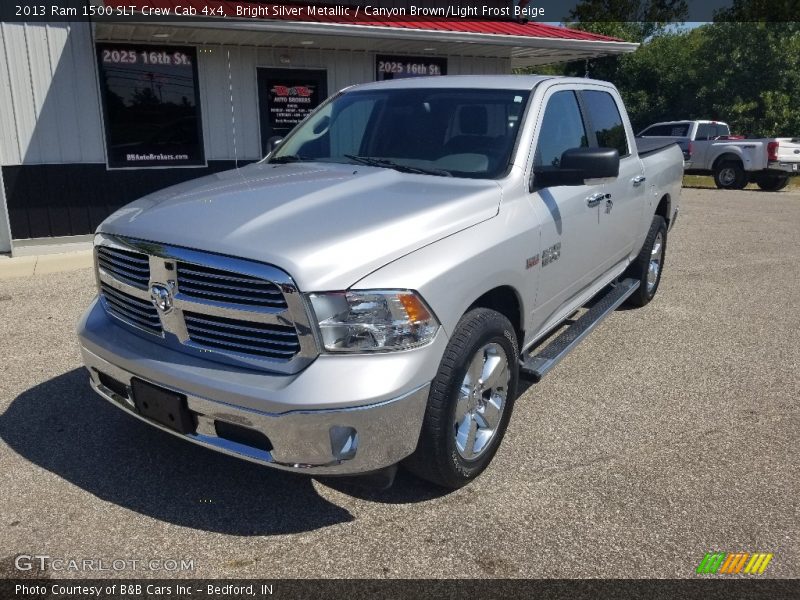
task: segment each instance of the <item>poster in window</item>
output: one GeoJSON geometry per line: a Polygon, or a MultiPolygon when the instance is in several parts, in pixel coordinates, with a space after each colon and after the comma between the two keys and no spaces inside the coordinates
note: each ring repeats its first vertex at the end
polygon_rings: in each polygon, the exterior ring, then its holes
{"type": "Polygon", "coordinates": [[[193,47],[161,46],[138,44],[97,44],[98,69],[103,105],[108,167],[113,168],[205,166],[197,77],[197,55],[193,47]]]}
{"type": "Polygon", "coordinates": [[[310,79],[297,79],[289,77],[266,79],[267,108],[271,128],[275,135],[281,135],[287,133],[299,123],[318,106],[323,98],[317,81],[310,79]]]}
{"type": "Polygon", "coordinates": [[[381,55],[376,55],[376,80],[379,81],[404,78],[447,75],[447,59],[437,57],[416,57],[381,55]]]}

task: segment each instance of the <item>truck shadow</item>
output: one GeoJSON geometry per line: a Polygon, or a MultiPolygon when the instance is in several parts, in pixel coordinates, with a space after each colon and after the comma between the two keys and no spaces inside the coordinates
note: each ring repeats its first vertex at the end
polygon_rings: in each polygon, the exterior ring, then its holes
{"type": "Polygon", "coordinates": [[[277,471],[223,455],[186,442],[147,425],[113,407],[90,390],[84,369],[75,369],[36,386],[19,395],[0,418],[0,438],[24,458],[100,498],[150,517],[186,527],[240,536],[285,534],[307,531],[354,520],[349,511],[327,501],[316,492],[310,478],[277,471]]]}

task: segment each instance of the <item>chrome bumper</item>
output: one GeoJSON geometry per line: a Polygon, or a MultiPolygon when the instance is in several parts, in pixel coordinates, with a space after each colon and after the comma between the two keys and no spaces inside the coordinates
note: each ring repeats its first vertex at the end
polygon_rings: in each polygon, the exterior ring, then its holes
{"type": "Polygon", "coordinates": [[[767,169],[774,171],[780,171],[789,174],[800,174],[800,162],[777,162],[773,161],[768,163],[767,169]]]}
{"type": "Polygon", "coordinates": [[[203,446],[240,458],[286,470],[323,475],[356,474],[373,471],[396,463],[415,451],[430,385],[426,384],[399,397],[374,404],[349,408],[305,411],[301,410],[278,414],[265,413],[199,397],[177,389],[168,388],[186,395],[188,407],[197,419],[196,433],[182,434],[144,417],[136,411],[131,394],[131,380],[135,375],[108,362],[82,347],[83,359],[89,371],[91,386],[99,395],[137,418],[168,432],[203,446]],[[273,448],[268,451],[217,436],[215,423],[219,421],[254,430],[266,436],[273,448]],[[103,384],[100,379],[100,373],[121,383],[125,388],[124,396],[103,384]]]}
{"type": "Polygon", "coordinates": [[[321,356],[305,369],[293,375],[275,374],[243,369],[167,349],[129,331],[107,316],[101,305],[95,300],[79,322],[78,335],[85,366],[89,369],[92,388],[112,403],[148,423],[196,443],[238,457],[282,469],[325,475],[367,473],[396,463],[414,451],[419,437],[431,381],[435,376],[448,339],[441,330],[430,345],[409,351],[371,355],[321,356]],[[197,428],[188,434],[179,433],[139,414],[131,399],[131,381],[134,377],[186,396],[188,408],[196,419],[197,428]],[[268,439],[267,450],[231,440],[230,427],[221,425],[228,438],[217,435],[217,422],[252,429],[268,439]],[[101,383],[101,373],[115,381],[110,387],[101,383]]]}

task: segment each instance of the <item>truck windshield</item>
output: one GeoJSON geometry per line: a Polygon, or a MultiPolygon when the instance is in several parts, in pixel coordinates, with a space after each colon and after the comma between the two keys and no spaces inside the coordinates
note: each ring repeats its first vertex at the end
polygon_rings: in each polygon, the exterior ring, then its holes
{"type": "Polygon", "coordinates": [[[321,106],[285,139],[268,159],[270,163],[306,161],[364,164],[408,172],[471,178],[498,178],[507,172],[529,92],[515,90],[430,88],[393,89],[344,92],[321,106]]]}

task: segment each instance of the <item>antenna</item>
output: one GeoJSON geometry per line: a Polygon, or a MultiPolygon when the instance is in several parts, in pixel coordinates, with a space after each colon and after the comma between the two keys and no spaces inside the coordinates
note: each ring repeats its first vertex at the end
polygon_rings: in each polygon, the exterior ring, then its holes
{"type": "Polygon", "coordinates": [[[229,88],[231,112],[232,131],[233,139],[233,144],[235,164],[235,168],[238,169],[238,161],[237,140],[235,116],[233,91],[232,80],[230,56],[230,50],[228,47],[227,52],[227,64],[229,84],[229,88]]]}

